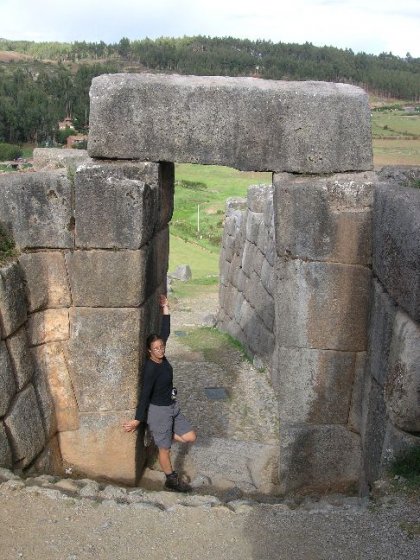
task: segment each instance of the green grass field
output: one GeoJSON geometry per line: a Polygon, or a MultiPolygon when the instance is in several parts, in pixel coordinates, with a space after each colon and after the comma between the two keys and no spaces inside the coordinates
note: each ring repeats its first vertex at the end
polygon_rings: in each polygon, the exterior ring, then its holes
{"type": "Polygon", "coordinates": [[[383,107],[379,110],[372,110],[372,128],[374,163],[375,167],[386,165],[420,165],[420,113],[416,112],[412,114],[406,112],[401,108],[395,108],[395,106],[383,107]]]}
{"type": "Polygon", "coordinates": [[[171,225],[169,271],[173,271],[179,264],[189,264],[192,271],[192,280],[187,283],[174,282],[174,292],[177,297],[212,292],[217,289],[219,270],[219,259],[224,216],[227,198],[246,197],[248,186],[255,184],[271,184],[271,173],[242,172],[228,167],[185,164],[177,164],[175,178],[175,198],[174,213],[171,225]]]}
{"type": "Polygon", "coordinates": [[[246,197],[248,187],[253,184],[271,184],[272,178],[271,173],[242,172],[228,167],[185,164],[177,164],[175,175],[175,208],[171,226],[172,234],[186,241],[192,241],[211,252],[219,254],[226,203],[227,199],[233,197],[246,197]]]}

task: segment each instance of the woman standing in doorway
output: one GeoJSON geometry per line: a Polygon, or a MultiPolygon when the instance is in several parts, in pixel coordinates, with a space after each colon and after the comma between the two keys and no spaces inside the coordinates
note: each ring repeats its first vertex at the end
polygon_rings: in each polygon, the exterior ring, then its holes
{"type": "Polygon", "coordinates": [[[177,473],[173,470],[170,455],[172,441],[184,443],[193,443],[196,439],[196,434],[188,420],[184,417],[176,400],[176,390],[173,386],[173,369],[165,355],[165,346],[170,333],[170,322],[169,305],[167,297],[163,295],[160,298],[160,305],[162,312],[162,322],[160,335],[154,334],[149,335],[146,342],[147,356],[143,374],[143,388],[134,419],[122,424],[125,432],[134,432],[142,422],[146,421],[159,451],[159,463],[166,476],[165,489],[185,492],[190,490],[190,487],[181,481],[177,473]]]}

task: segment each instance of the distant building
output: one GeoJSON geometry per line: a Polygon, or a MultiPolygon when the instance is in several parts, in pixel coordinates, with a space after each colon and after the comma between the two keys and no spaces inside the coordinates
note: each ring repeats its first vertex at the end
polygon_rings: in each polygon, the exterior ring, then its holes
{"type": "Polygon", "coordinates": [[[62,130],[69,128],[74,128],[72,120],[70,117],[66,117],[62,122],[59,122],[59,129],[62,130]]]}

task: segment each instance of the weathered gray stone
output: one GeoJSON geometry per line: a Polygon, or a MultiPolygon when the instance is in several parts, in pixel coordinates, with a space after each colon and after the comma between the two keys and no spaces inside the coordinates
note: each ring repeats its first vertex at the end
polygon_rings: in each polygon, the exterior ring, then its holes
{"type": "MultiPolygon", "coordinates": [[[[3,424],[0,420],[0,467],[8,469],[12,468],[13,464],[12,458],[12,454],[7,435],[3,424]]],[[[1,472],[0,474],[0,480],[2,479],[1,472]]]]}
{"type": "Polygon", "coordinates": [[[31,462],[43,448],[45,444],[45,435],[33,385],[29,384],[25,389],[18,394],[13,407],[6,417],[4,421],[10,435],[14,462],[25,468],[31,462]]]}
{"type": "Polygon", "coordinates": [[[136,251],[132,250],[106,251],[102,250],[78,251],[66,253],[66,260],[73,299],[73,305],[81,307],[136,307],[142,304],[145,298],[146,258],[146,252],[143,248],[136,251]]]}
{"type": "Polygon", "coordinates": [[[80,429],[75,431],[59,432],[59,440],[64,466],[72,468],[74,474],[83,474],[92,478],[104,478],[128,484],[134,484],[136,480],[136,434],[124,434],[121,427],[122,423],[133,416],[134,409],[117,412],[80,414],[80,429]]]}
{"type": "Polygon", "coordinates": [[[26,298],[21,269],[18,263],[14,262],[0,269],[0,322],[2,337],[3,339],[14,332],[26,321],[27,313],[26,298]]]}
{"type": "Polygon", "coordinates": [[[66,168],[74,172],[79,165],[89,163],[93,161],[88,155],[87,150],[55,148],[35,148],[33,152],[33,166],[35,170],[66,168]]]}
{"type": "Polygon", "coordinates": [[[54,252],[39,252],[22,254],[19,259],[25,277],[28,300],[28,308],[30,312],[47,308],[70,307],[71,303],[71,296],[67,279],[67,273],[65,265],[64,256],[61,252],[56,251],[54,252]]]}
{"type": "MultiPolygon", "coordinates": [[[[146,273],[145,288],[145,296],[147,299],[152,298],[156,305],[159,298],[154,296],[159,287],[162,287],[160,293],[166,293],[167,278],[168,272],[169,248],[169,228],[167,227],[154,235],[153,239],[149,242],[145,248],[146,252],[146,260],[145,269],[146,273]]],[[[158,304],[156,309],[159,309],[158,304]]]]}
{"type": "Polygon", "coordinates": [[[350,408],[348,418],[348,428],[356,433],[361,434],[364,428],[364,421],[363,413],[366,401],[367,393],[367,377],[370,373],[366,371],[367,357],[367,352],[356,353],[355,371],[353,388],[350,408]]]}
{"type": "Polygon", "coordinates": [[[285,424],[281,427],[280,442],[280,455],[281,459],[279,473],[280,489],[286,493],[293,491],[314,492],[337,492],[348,493],[357,491],[361,467],[360,437],[341,426],[315,426],[289,426],[285,424]]]}
{"type": "Polygon", "coordinates": [[[372,159],[369,109],[367,95],[360,89],[349,85],[318,82],[286,82],[246,78],[206,77],[140,74],[119,74],[94,77],[91,89],[90,129],[88,151],[94,157],[202,163],[232,166],[239,169],[323,173],[338,171],[372,169],[372,159]]]}
{"type": "Polygon", "coordinates": [[[177,266],[175,270],[172,272],[170,274],[172,278],[177,279],[181,281],[188,281],[192,278],[192,274],[190,266],[187,264],[180,264],[182,265],[177,266]]]}
{"type": "Polygon", "coordinates": [[[246,225],[246,239],[255,245],[256,245],[258,240],[259,232],[260,227],[263,220],[263,216],[262,213],[256,213],[249,210],[245,213],[246,225]]]}
{"type": "Polygon", "coordinates": [[[140,332],[140,309],[100,309],[76,308],[70,310],[71,336],[67,346],[67,360],[80,412],[91,412],[124,410],[136,407],[139,372],[140,332]]]}
{"type": "Polygon", "coordinates": [[[46,473],[53,475],[63,476],[64,472],[58,440],[58,436],[56,435],[47,442],[45,447],[36,459],[31,467],[35,473],[38,472],[46,473]]]}
{"type": "Polygon", "coordinates": [[[392,463],[395,459],[415,447],[420,447],[420,438],[418,435],[405,432],[398,429],[390,422],[388,422],[386,428],[381,459],[381,472],[385,471],[392,463]]]}
{"type": "Polygon", "coordinates": [[[250,441],[242,441],[213,437],[209,439],[199,439],[195,445],[191,447],[187,455],[183,456],[182,445],[175,444],[172,450],[173,460],[175,464],[178,456],[183,462],[183,470],[193,477],[199,472],[204,474],[214,480],[223,472],[223,478],[228,479],[236,483],[251,484],[257,488],[267,483],[278,482],[278,446],[258,443],[250,441]]]}
{"type": "Polygon", "coordinates": [[[390,351],[388,375],[384,390],[385,400],[387,411],[392,422],[399,428],[407,432],[420,432],[420,325],[414,323],[406,313],[398,311],[395,317],[393,334],[390,351]]]}
{"type": "Polygon", "coordinates": [[[253,272],[250,278],[246,280],[245,287],[243,294],[255,312],[263,322],[265,326],[269,331],[273,332],[274,320],[274,302],[272,296],[266,291],[257,274],[253,272]]]}
{"type": "Polygon", "coordinates": [[[277,295],[276,299],[277,335],[278,345],[286,347],[319,348],[356,352],[367,350],[367,330],[369,306],[371,271],[366,267],[318,262],[305,262],[298,260],[279,259],[277,265],[277,295]]]}
{"type": "Polygon", "coordinates": [[[374,217],[374,244],[373,263],[374,271],[387,291],[396,301],[415,321],[420,322],[420,189],[401,188],[394,184],[386,184],[380,183],[375,190],[374,217]]]}
{"type": "Polygon", "coordinates": [[[0,341],[0,417],[4,416],[8,409],[10,403],[16,392],[16,383],[13,371],[12,363],[6,345],[5,341],[0,341]]]}
{"type": "Polygon", "coordinates": [[[281,256],[289,255],[303,259],[367,265],[371,264],[372,252],[372,214],[374,179],[374,173],[358,173],[333,175],[327,177],[301,176],[285,174],[274,174],[274,198],[277,254],[281,256]]]}
{"type": "Polygon", "coordinates": [[[363,455],[364,469],[367,482],[370,483],[377,479],[380,473],[380,464],[387,423],[387,418],[386,409],[384,401],[383,388],[371,377],[368,407],[365,424],[365,430],[362,435],[363,447],[363,455]]]}
{"type": "MultiPolygon", "coordinates": [[[[62,343],[56,343],[44,344],[33,349],[34,360],[36,364],[37,375],[36,376],[39,386],[39,392],[43,393],[47,392],[53,403],[53,412],[56,420],[54,423],[59,431],[72,430],[79,428],[78,411],[78,407],[62,346],[62,343]]],[[[40,394],[42,403],[47,404],[43,407],[43,412],[48,412],[50,407],[48,400],[40,394]]]]}
{"type": "Polygon", "coordinates": [[[416,165],[399,165],[397,166],[391,165],[389,166],[385,166],[376,171],[378,177],[381,182],[388,183],[393,183],[394,185],[408,187],[417,187],[420,176],[420,168],[416,165]]]}
{"type": "Polygon", "coordinates": [[[12,234],[17,246],[22,249],[27,248],[71,248],[73,244],[71,201],[71,183],[61,171],[57,172],[44,172],[7,175],[0,176],[0,221],[4,222],[12,234]]]}
{"type": "Polygon", "coordinates": [[[377,382],[383,387],[388,373],[388,364],[393,328],[394,320],[397,308],[395,303],[388,295],[378,281],[374,279],[373,283],[369,330],[369,367],[370,373],[377,382]]]}
{"type": "Polygon", "coordinates": [[[268,199],[273,197],[273,186],[266,184],[259,184],[257,185],[252,185],[248,187],[247,196],[247,205],[249,210],[256,213],[264,213],[267,203],[268,199]]]}
{"type": "Polygon", "coordinates": [[[29,341],[25,327],[21,327],[14,335],[9,338],[6,342],[14,369],[17,383],[17,389],[21,390],[32,377],[34,369],[32,358],[29,349],[29,341]]]}
{"type": "Polygon", "coordinates": [[[278,347],[275,352],[273,372],[274,381],[279,404],[279,415],[280,421],[290,424],[347,424],[354,380],[356,355],[354,353],[302,348],[290,348],[278,347]]]}
{"type": "Polygon", "coordinates": [[[250,277],[253,270],[253,265],[257,248],[254,244],[246,240],[243,246],[242,261],[241,266],[243,273],[250,277]]]}
{"type": "Polygon", "coordinates": [[[47,439],[51,438],[57,433],[57,419],[56,412],[54,408],[54,402],[49,384],[46,368],[41,359],[43,346],[39,346],[31,350],[34,364],[34,378],[33,382],[38,400],[39,407],[44,429],[47,439]]]}
{"type": "Polygon", "coordinates": [[[105,164],[80,167],[76,173],[75,186],[76,247],[83,248],[115,248],[138,249],[150,239],[154,229],[159,220],[159,185],[158,164],[146,163],[140,163],[136,165],[131,164],[119,165],[105,164]]]}
{"type": "Polygon", "coordinates": [[[69,339],[69,313],[68,309],[49,309],[35,313],[30,316],[28,322],[28,332],[30,343],[33,346],[50,342],[63,341],[69,339]]]}

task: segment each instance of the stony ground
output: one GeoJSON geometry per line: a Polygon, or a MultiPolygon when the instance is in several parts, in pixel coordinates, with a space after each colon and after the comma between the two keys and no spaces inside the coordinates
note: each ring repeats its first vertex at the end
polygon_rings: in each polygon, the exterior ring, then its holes
{"type": "MultiPolygon", "coordinates": [[[[45,475],[24,480],[0,468],[0,560],[30,559],[61,560],[125,560],[129,558],[195,560],[208,559],[315,560],[418,560],[420,556],[420,503],[418,499],[393,491],[389,485],[379,485],[374,497],[363,499],[339,496],[317,497],[262,503],[257,499],[245,498],[238,489],[227,489],[222,493],[206,494],[206,486],[191,495],[141,489],[129,489],[88,480],[73,480],[45,475]]],[[[172,346],[168,347],[177,369],[184,368],[180,378],[182,391],[194,393],[195,400],[203,398],[197,387],[211,382],[227,384],[224,371],[219,371],[216,364],[206,366],[199,353],[195,355],[184,344],[181,337],[173,336],[172,346]],[[193,362],[201,374],[189,385],[187,380],[193,362]]],[[[237,437],[246,441],[255,437],[248,420],[241,419],[225,402],[224,423],[215,422],[221,410],[215,409],[206,423],[200,416],[199,409],[205,404],[203,400],[197,410],[186,397],[183,404],[197,424],[202,437],[237,437]]],[[[174,330],[200,324],[210,308],[215,309],[217,298],[182,303],[173,306],[174,330]]],[[[234,389],[241,398],[260,389],[237,373],[234,389]]],[[[268,429],[258,434],[269,443],[274,434],[268,429]]],[[[269,390],[263,379],[261,391],[269,390]]],[[[236,356],[228,367],[235,369],[236,356]]],[[[270,420],[263,416],[261,427],[270,420]]]]}
{"type": "Polygon", "coordinates": [[[114,486],[104,486],[88,480],[75,481],[44,476],[24,481],[0,469],[0,560],[30,559],[67,560],[125,560],[129,558],[196,560],[206,559],[317,560],[418,560],[420,556],[420,538],[419,531],[420,505],[418,501],[393,494],[386,494],[373,500],[362,500],[337,496],[321,499],[307,499],[301,502],[290,500],[284,503],[262,504],[249,500],[235,500],[224,502],[212,496],[187,496],[174,493],[127,489],[114,486]]]}

